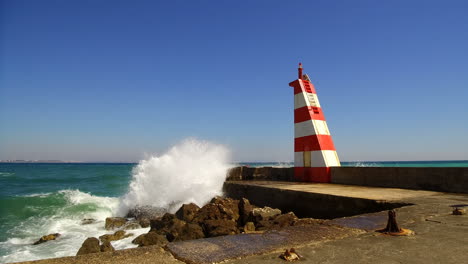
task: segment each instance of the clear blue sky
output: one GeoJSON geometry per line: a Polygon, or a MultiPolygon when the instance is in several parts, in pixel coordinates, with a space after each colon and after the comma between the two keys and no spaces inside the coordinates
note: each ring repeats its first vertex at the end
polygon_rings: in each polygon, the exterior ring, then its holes
{"type": "Polygon", "coordinates": [[[93,161],[136,161],[151,153],[161,153],[184,138],[195,137],[228,145],[235,161],[293,161],[293,91],[287,84],[296,78],[297,63],[301,62],[315,85],[339,155],[342,161],[365,160],[417,160],[468,159],[468,1],[462,1],[139,1],[42,1],[2,0],[0,8],[0,159],[51,159],[93,161]]]}

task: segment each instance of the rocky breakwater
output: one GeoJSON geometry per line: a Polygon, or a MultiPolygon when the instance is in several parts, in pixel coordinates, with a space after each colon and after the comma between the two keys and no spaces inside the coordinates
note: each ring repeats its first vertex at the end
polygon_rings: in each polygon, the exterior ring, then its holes
{"type": "Polygon", "coordinates": [[[154,245],[164,247],[167,243],[180,241],[245,233],[258,233],[274,229],[279,229],[288,226],[305,225],[321,223],[323,220],[308,218],[299,219],[293,212],[283,213],[278,209],[267,207],[260,208],[252,204],[245,198],[238,200],[227,198],[215,197],[207,204],[202,207],[192,203],[182,205],[175,214],[166,213],[162,216],[151,208],[140,209],[130,211],[131,219],[117,217],[107,218],[105,226],[107,230],[118,229],[115,233],[103,235],[98,238],[87,238],[78,252],[78,255],[90,253],[94,253],[114,250],[110,242],[125,238],[134,235],[130,233],[126,233],[125,229],[130,229],[140,227],[149,223],[150,228],[149,232],[138,236],[132,242],[140,247],[154,245]]]}
{"type": "Polygon", "coordinates": [[[288,226],[298,225],[315,224],[322,221],[314,219],[299,219],[291,212],[284,214],[278,209],[271,208],[267,207],[259,208],[252,204],[246,199],[236,200],[229,198],[223,198],[217,197],[210,200],[212,201],[201,208],[194,204],[185,204],[174,214],[166,213],[161,217],[150,221],[151,230],[146,234],[142,234],[132,241],[140,246],[156,245],[163,246],[170,242],[198,239],[203,238],[238,234],[243,233],[261,232],[272,229],[277,229],[288,226]]]}

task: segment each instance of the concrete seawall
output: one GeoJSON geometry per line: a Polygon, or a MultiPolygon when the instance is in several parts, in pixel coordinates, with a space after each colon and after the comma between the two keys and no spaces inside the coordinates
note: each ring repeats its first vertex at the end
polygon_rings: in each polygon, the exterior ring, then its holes
{"type": "MultiPolygon", "coordinates": [[[[332,179],[331,183],[351,185],[393,188],[398,188],[420,190],[427,190],[443,192],[462,193],[468,193],[468,167],[437,168],[425,167],[333,167],[331,171],[332,175],[332,179]]],[[[228,173],[228,180],[232,181],[241,180],[258,180],[281,181],[294,181],[294,168],[281,168],[263,167],[259,168],[241,167],[232,168],[228,173]]]]}

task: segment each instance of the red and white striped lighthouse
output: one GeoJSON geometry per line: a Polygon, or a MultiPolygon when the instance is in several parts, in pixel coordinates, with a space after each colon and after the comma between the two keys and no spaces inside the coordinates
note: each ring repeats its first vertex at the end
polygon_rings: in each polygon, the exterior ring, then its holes
{"type": "Polygon", "coordinates": [[[294,172],[296,180],[312,182],[319,182],[326,183],[331,181],[331,172],[330,167],[341,165],[337,154],[321,107],[314,87],[307,75],[303,75],[302,70],[302,64],[299,62],[298,75],[298,79],[288,85],[294,88],[294,112],[295,134],[295,154],[294,158],[295,166],[294,172]]]}

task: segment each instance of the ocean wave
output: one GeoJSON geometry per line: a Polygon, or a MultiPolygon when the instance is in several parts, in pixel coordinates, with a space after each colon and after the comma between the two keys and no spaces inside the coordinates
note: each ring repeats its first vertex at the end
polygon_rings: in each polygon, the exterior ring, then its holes
{"type": "Polygon", "coordinates": [[[0,172],[0,177],[6,177],[13,176],[16,174],[13,172],[0,172]]]}
{"type": "MultiPolygon", "coordinates": [[[[15,207],[20,209],[21,213],[27,212],[27,215],[17,215],[18,219],[15,226],[9,229],[6,235],[7,239],[0,243],[0,263],[4,263],[39,259],[75,255],[82,243],[87,237],[98,236],[107,233],[104,227],[105,218],[115,215],[119,202],[119,198],[97,196],[77,190],[62,190],[57,192],[47,193],[43,193],[11,198],[10,201],[2,201],[2,204],[11,204],[11,208],[3,208],[7,211],[11,211],[15,207]],[[31,245],[42,236],[51,233],[60,233],[61,237],[57,241],[53,241],[35,246],[31,245]],[[92,218],[97,220],[96,222],[88,225],[82,225],[81,220],[87,218],[92,218]]],[[[132,247],[132,245],[124,245],[127,247],[132,247]]],[[[15,214],[10,212],[10,216],[15,214]]]]}

